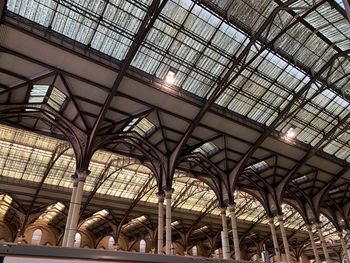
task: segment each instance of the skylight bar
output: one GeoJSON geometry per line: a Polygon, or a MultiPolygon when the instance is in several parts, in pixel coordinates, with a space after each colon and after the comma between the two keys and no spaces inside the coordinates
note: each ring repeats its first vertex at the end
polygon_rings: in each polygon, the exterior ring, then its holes
{"type": "Polygon", "coordinates": [[[330,192],[327,193],[331,194],[336,193],[340,191],[340,189],[341,188],[338,187],[334,188],[328,191],[330,192]]]}
{"type": "Polygon", "coordinates": [[[305,175],[298,177],[292,180],[293,183],[298,184],[302,182],[304,182],[308,180],[307,176],[305,175]]]}
{"type": "Polygon", "coordinates": [[[260,172],[267,169],[268,167],[269,169],[269,164],[264,161],[262,161],[251,165],[246,168],[246,170],[250,169],[256,172],[260,172]]]}
{"type": "Polygon", "coordinates": [[[210,142],[207,142],[205,143],[196,149],[192,151],[195,152],[193,153],[197,152],[202,154],[206,156],[212,155],[218,151],[219,149],[214,143],[210,142]]]}

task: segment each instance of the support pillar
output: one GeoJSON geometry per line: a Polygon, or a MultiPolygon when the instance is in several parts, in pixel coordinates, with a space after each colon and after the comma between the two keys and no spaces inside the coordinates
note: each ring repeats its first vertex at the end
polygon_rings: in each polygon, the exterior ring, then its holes
{"type": "Polygon", "coordinates": [[[222,220],[222,226],[223,230],[221,234],[222,241],[223,259],[230,259],[230,250],[228,238],[228,230],[226,214],[226,207],[222,207],[224,208],[221,208],[221,213],[220,213],[222,220]]]}
{"type": "Polygon", "coordinates": [[[275,226],[274,221],[274,217],[270,218],[269,219],[269,223],[271,231],[272,239],[274,248],[275,258],[276,256],[276,261],[281,261],[280,253],[279,248],[278,240],[275,226]]]}
{"type": "Polygon", "coordinates": [[[284,226],[283,214],[278,216],[278,222],[279,220],[281,234],[283,242],[284,250],[285,250],[286,260],[287,263],[291,263],[291,259],[289,245],[286,232],[284,226]]]}
{"type": "Polygon", "coordinates": [[[172,195],[173,189],[168,189],[170,190],[165,190],[166,208],[166,250],[165,248],[166,255],[171,255],[172,236],[171,222],[172,218],[171,211],[172,195]]]}
{"type": "Polygon", "coordinates": [[[350,263],[350,257],[347,249],[346,246],[342,233],[343,232],[338,232],[339,238],[340,238],[341,246],[342,246],[343,256],[346,260],[346,261],[350,263]]]}
{"type": "Polygon", "coordinates": [[[316,228],[321,242],[322,248],[324,253],[325,259],[327,263],[330,263],[330,259],[326,244],[324,237],[322,233],[321,226],[320,224],[316,224],[316,228]]]}
{"type": "Polygon", "coordinates": [[[312,225],[307,225],[307,228],[309,235],[310,240],[312,247],[316,262],[317,263],[321,263],[317,248],[314,238],[314,236],[312,232],[312,225]]]}
{"type": "Polygon", "coordinates": [[[158,240],[157,247],[157,252],[158,254],[162,254],[163,252],[163,246],[164,228],[164,193],[159,193],[157,194],[158,198],[158,237],[157,242],[158,240]]]}
{"type": "Polygon", "coordinates": [[[78,183],[76,189],[75,197],[74,200],[74,204],[72,208],[71,217],[71,221],[69,225],[69,228],[66,243],[66,247],[73,247],[79,219],[80,213],[81,203],[83,195],[83,189],[86,177],[87,176],[89,172],[87,171],[80,171],[82,172],[77,172],[78,178],[78,183]]]}
{"type": "Polygon", "coordinates": [[[241,260],[240,249],[238,233],[237,225],[237,221],[235,211],[235,204],[231,204],[233,205],[229,205],[229,212],[231,221],[233,240],[235,256],[235,260],[241,260]]]}
{"type": "Polygon", "coordinates": [[[71,220],[73,209],[74,211],[75,200],[76,192],[78,184],[78,176],[75,174],[71,176],[73,185],[71,197],[69,207],[68,214],[66,222],[64,234],[62,244],[63,248],[67,246],[67,239],[70,229],[71,220]]]}

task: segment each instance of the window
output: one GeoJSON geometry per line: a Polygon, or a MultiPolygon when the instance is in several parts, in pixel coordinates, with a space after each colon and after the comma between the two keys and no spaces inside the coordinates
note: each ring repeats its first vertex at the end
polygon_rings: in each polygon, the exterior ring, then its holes
{"type": "Polygon", "coordinates": [[[140,242],[140,250],[139,248],[140,252],[141,253],[145,253],[146,251],[146,242],[143,238],[140,242]]]}
{"type": "Polygon", "coordinates": [[[192,249],[192,256],[198,256],[198,251],[197,246],[193,246],[192,249]]]}
{"type": "Polygon", "coordinates": [[[112,250],[113,249],[114,249],[115,240],[114,239],[111,235],[108,240],[108,249],[112,250]]]}
{"type": "Polygon", "coordinates": [[[42,231],[39,229],[37,229],[33,232],[31,244],[34,245],[40,245],[40,243],[42,236],[42,231]]]}
{"type": "Polygon", "coordinates": [[[76,248],[80,248],[81,240],[81,235],[78,231],[75,235],[74,246],[76,248]]]}

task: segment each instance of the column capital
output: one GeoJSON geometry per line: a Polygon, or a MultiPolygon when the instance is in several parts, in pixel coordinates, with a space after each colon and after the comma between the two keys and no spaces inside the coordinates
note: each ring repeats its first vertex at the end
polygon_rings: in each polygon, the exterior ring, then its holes
{"type": "Polygon", "coordinates": [[[91,172],[88,170],[83,170],[77,169],[76,173],[78,180],[78,181],[83,182],[85,182],[86,178],[91,172]]]}
{"type": "Polygon", "coordinates": [[[307,224],[306,227],[308,231],[312,231],[312,225],[311,224],[307,224]]]}
{"type": "Polygon", "coordinates": [[[283,222],[284,221],[283,216],[283,214],[281,214],[277,215],[277,217],[279,222],[283,222]]]}
{"type": "Polygon", "coordinates": [[[317,230],[320,230],[321,228],[321,224],[320,223],[316,223],[314,224],[317,230]]]}
{"type": "Polygon", "coordinates": [[[76,187],[78,184],[78,175],[76,174],[72,174],[71,177],[71,179],[73,183],[73,187],[76,187]]]}
{"type": "Polygon", "coordinates": [[[163,191],[161,191],[157,193],[156,194],[158,198],[158,202],[163,203],[164,201],[164,199],[165,195],[163,191]]]}
{"type": "Polygon", "coordinates": [[[172,188],[166,188],[168,189],[164,189],[165,197],[167,199],[171,199],[172,195],[172,194],[174,191],[174,189],[172,188]]]}
{"type": "Polygon", "coordinates": [[[227,207],[225,206],[223,207],[219,207],[220,209],[220,213],[221,215],[225,215],[226,217],[226,211],[227,207]]]}
{"type": "Polygon", "coordinates": [[[229,212],[232,213],[230,212],[235,212],[236,204],[237,203],[232,203],[228,205],[229,212]]]}

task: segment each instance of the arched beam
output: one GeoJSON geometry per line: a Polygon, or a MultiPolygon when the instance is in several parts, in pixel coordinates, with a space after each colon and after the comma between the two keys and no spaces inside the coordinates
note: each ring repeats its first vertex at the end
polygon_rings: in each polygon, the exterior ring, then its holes
{"type": "Polygon", "coordinates": [[[133,41],[123,61],[123,63],[119,72],[101,109],[97,117],[89,134],[87,145],[87,153],[88,159],[92,157],[93,153],[94,145],[96,136],[97,136],[109,107],[122,81],[123,80],[132,61],[136,55],[142,43],[153,26],[154,23],[160,14],[162,10],[167,2],[167,0],[153,0],[145,16],[140,25],[133,41]]]}

